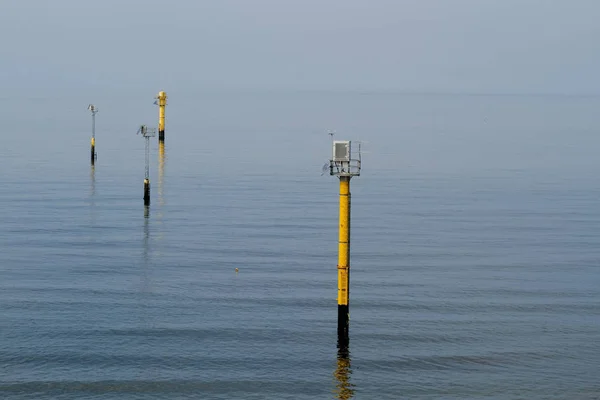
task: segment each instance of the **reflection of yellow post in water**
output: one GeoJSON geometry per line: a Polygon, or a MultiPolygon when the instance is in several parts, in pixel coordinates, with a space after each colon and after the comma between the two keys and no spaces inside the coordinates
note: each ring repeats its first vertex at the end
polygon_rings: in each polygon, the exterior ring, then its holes
{"type": "Polygon", "coordinates": [[[159,125],[158,123],[159,142],[164,141],[165,127],[165,110],[167,102],[167,96],[164,91],[160,91],[156,97],[159,108],[159,125]]]}
{"type": "Polygon", "coordinates": [[[90,220],[91,226],[94,226],[96,222],[95,195],[96,188],[95,187],[95,166],[92,164],[90,168],[90,220]]]}
{"type": "Polygon", "coordinates": [[[148,266],[149,262],[149,225],[150,211],[150,207],[146,205],[144,208],[144,221],[143,234],[144,232],[143,241],[143,265],[144,269],[143,280],[143,287],[146,288],[149,286],[147,281],[146,270],[148,266]]]}
{"type": "Polygon", "coordinates": [[[142,292],[144,293],[149,292],[150,285],[150,281],[148,276],[149,262],[149,229],[150,207],[148,206],[144,206],[144,224],[143,231],[144,229],[143,244],[143,254],[142,277],[142,292]]]}
{"type": "Polygon", "coordinates": [[[148,249],[149,231],[149,227],[150,207],[148,206],[144,206],[144,255],[146,259],[148,249]]]}
{"type": "Polygon", "coordinates": [[[351,221],[350,216],[351,208],[350,181],[351,177],[360,175],[361,165],[360,146],[359,144],[358,159],[352,159],[351,154],[351,141],[333,141],[333,156],[329,163],[330,175],[338,177],[340,182],[339,201],[339,229],[338,252],[338,262],[337,266],[338,276],[338,345],[340,349],[347,348],[349,341],[349,313],[350,237],[350,225],[351,221]]]}
{"type": "Polygon", "coordinates": [[[142,287],[142,292],[149,292],[150,285],[148,276],[149,258],[149,229],[150,207],[148,206],[144,206],[144,224],[143,231],[144,229],[143,244],[143,254],[142,287]]]}
{"type": "MultiPolygon", "coordinates": [[[[164,171],[166,159],[165,150],[165,146],[164,142],[160,141],[158,143],[158,199],[159,207],[156,213],[155,223],[158,227],[162,227],[163,213],[162,207],[165,203],[164,196],[164,171]]],[[[163,231],[159,229],[155,234],[155,240],[160,240],[163,236],[163,231]]]]}
{"type": "Polygon", "coordinates": [[[95,194],[95,167],[93,164],[91,165],[90,174],[91,189],[91,193],[92,199],[95,194]]]}
{"type": "Polygon", "coordinates": [[[164,164],[165,166],[165,145],[163,141],[159,141],[158,152],[159,157],[158,164],[158,189],[159,203],[161,206],[164,205],[163,190],[164,164]]]}
{"type": "Polygon", "coordinates": [[[350,382],[351,368],[351,364],[349,354],[347,350],[338,352],[337,367],[334,373],[336,380],[336,395],[337,399],[343,400],[347,400],[352,398],[354,394],[354,385],[350,382]]]}

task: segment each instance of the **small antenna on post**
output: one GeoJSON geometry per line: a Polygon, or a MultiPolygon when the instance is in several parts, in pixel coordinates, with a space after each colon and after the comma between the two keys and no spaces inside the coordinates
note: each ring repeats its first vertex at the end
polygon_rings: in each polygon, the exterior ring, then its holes
{"type": "MultiPolygon", "coordinates": [[[[326,170],[330,170],[330,175],[331,173],[331,162],[329,161],[323,165],[321,175],[322,176],[328,171],[326,170]]],[[[336,131],[331,130],[327,132],[330,137],[331,142],[333,143],[333,139],[335,132],[336,131]]]]}

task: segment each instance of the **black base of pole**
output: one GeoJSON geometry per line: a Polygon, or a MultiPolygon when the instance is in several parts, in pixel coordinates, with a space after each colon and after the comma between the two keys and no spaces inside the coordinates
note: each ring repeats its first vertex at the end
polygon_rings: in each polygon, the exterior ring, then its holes
{"type": "Polygon", "coordinates": [[[95,163],[95,158],[96,160],[95,154],[95,150],[93,146],[91,149],[91,164],[94,165],[95,163]]]}
{"type": "Polygon", "coordinates": [[[164,137],[165,131],[163,130],[161,131],[159,131],[159,141],[164,141],[164,137]]]}
{"type": "Polygon", "coordinates": [[[150,204],[150,184],[148,180],[144,181],[144,205],[146,205],[146,206],[150,204]]]}
{"type": "Polygon", "coordinates": [[[338,336],[338,348],[343,349],[348,347],[349,343],[349,305],[338,305],[338,326],[337,330],[338,336]]]}

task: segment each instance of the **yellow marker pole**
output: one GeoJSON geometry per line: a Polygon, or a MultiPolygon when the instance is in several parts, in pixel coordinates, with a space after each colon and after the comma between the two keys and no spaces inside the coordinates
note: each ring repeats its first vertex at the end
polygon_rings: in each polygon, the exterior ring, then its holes
{"type": "Polygon", "coordinates": [[[165,125],[165,109],[167,102],[167,96],[164,91],[160,91],[157,97],[159,109],[159,122],[158,126],[159,134],[159,142],[164,141],[165,125]]]}
{"type": "Polygon", "coordinates": [[[93,136],[91,139],[91,165],[93,166],[95,163],[95,139],[93,136]]]}
{"type": "Polygon", "coordinates": [[[92,113],[92,126],[91,147],[91,165],[93,166],[95,163],[96,156],[95,149],[95,116],[98,111],[98,110],[95,105],[91,104],[88,106],[88,110],[92,113]]]}
{"type": "Polygon", "coordinates": [[[340,176],[339,211],[339,231],[338,254],[338,337],[339,347],[347,347],[349,340],[349,280],[350,258],[350,209],[351,205],[350,184],[350,176],[340,176]]]}

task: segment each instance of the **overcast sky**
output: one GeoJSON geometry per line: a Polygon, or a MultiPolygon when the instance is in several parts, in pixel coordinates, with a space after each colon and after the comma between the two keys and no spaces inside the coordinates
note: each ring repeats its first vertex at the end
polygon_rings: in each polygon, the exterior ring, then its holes
{"type": "Polygon", "coordinates": [[[384,90],[395,91],[481,93],[571,93],[600,94],[600,56],[598,41],[600,34],[600,2],[596,0],[214,0],[2,0],[0,16],[1,51],[0,85],[6,90],[64,90],[110,88],[132,89],[146,87],[174,90],[199,89],[384,90]]]}

